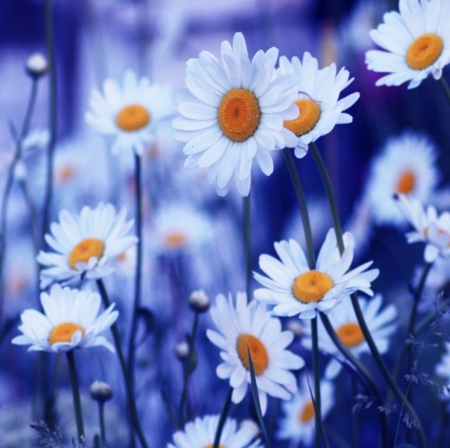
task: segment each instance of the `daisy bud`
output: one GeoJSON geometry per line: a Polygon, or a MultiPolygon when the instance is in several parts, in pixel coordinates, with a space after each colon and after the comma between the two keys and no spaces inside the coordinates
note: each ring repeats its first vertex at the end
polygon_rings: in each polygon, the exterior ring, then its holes
{"type": "Polygon", "coordinates": [[[95,400],[99,402],[105,402],[111,399],[113,394],[113,391],[110,385],[104,382],[99,381],[95,381],[90,387],[90,391],[91,397],[95,400]]]}
{"type": "Polygon", "coordinates": [[[293,333],[295,338],[299,339],[303,336],[304,332],[304,328],[302,324],[299,320],[291,319],[286,324],[286,329],[292,332],[293,333]]]}
{"type": "Polygon", "coordinates": [[[187,360],[189,355],[189,346],[187,342],[183,341],[184,342],[181,342],[176,345],[174,350],[175,354],[179,360],[183,362],[187,360]]]}
{"type": "Polygon", "coordinates": [[[210,300],[208,296],[206,294],[204,290],[196,290],[191,293],[189,297],[189,305],[191,309],[199,313],[201,313],[205,312],[209,309],[210,305],[210,300]]]}
{"type": "Polygon", "coordinates": [[[49,69],[48,60],[40,53],[35,53],[28,58],[26,64],[26,70],[28,74],[32,77],[38,78],[46,73],[49,69]]]}

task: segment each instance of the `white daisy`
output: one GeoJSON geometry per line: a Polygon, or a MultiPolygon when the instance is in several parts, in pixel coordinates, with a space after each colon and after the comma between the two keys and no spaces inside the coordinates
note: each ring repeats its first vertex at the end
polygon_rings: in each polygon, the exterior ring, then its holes
{"type": "MultiPolygon", "coordinates": [[[[358,299],[361,309],[370,332],[380,353],[383,354],[387,352],[389,344],[389,338],[397,329],[396,319],[398,314],[395,306],[392,303],[380,311],[382,304],[382,296],[378,294],[371,300],[358,299]]],[[[369,347],[366,342],[364,336],[350,301],[345,301],[333,309],[328,315],[331,324],[342,343],[349,349],[351,353],[357,357],[364,352],[370,353],[369,347]]],[[[329,336],[322,323],[320,321],[319,328],[319,349],[333,357],[328,364],[325,373],[326,379],[332,379],[337,376],[345,359],[329,336]]],[[[312,342],[309,329],[305,328],[307,335],[302,341],[303,346],[312,349],[312,342]]]]}
{"type": "Polygon", "coordinates": [[[397,203],[400,209],[404,214],[406,218],[415,229],[414,231],[405,233],[408,243],[422,242],[426,243],[424,254],[424,258],[426,262],[431,263],[435,261],[438,256],[450,256],[450,212],[444,212],[439,215],[434,207],[430,205],[425,210],[420,201],[401,194],[396,196],[397,203]]]}
{"type": "Polygon", "coordinates": [[[297,390],[296,378],[289,370],[301,369],[305,363],[302,358],[285,349],[292,341],[294,337],[291,331],[282,331],[279,319],[272,317],[265,305],[252,300],[248,305],[246,293],[238,293],[235,306],[230,294],[228,300],[222,295],[217,296],[216,306],[211,309],[212,318],[220,333],[207,329],[207,337],[222,350],[221,355],[224,362],[217,367],[217,375],[223,379],[230,378],[230,386],[233,387],[232,400],[236,404],[242,401],[251,382],[248,349],[250,351],[255,372],[262,413],[265,414],[267,406],[267,394],[286,400],[297,390]]]}
{"type": "MultiPolygon", "coordinates": [[[[173,436],[174,444],[168,443],[167,448],[207,448],[213,446],[214,441],[219,419],[219,415],[207,415],[202,418],[197,417],[194,421],[186,424],[183,431],[177,431],[173,436]]],[[[259,440],[254,440],[257,435],[255,428],[248,425],[243,426],[237,430],[237,422],[233,419],[226,419],[222,432],[219,446],[222,448],[260,448],[262,446],[259,440]]]]}
{"type": "Polygon", "coordinates": [[[384,15],[384,23],[380,24],[377,29],[370,32],[370,36],[374,42],[386,51],[371,50],[366,53],[366,62],[368,69],[378,72],[390,73],[377,80],[376,85],[396,86],[409,81],[408,88],[416,88],[430,73],[436,79],[442,77],[442,68],[450,62],[450,30],[448,23],[450,16],[450,3],[446,0],[399,0],[399,12],[389,12],[384,15]]]}
{"type": "Polygon", "coordinates": [[[255,298],[274,306],[273,313],[279,316],[293,316],[299,314],[299,318],[310,319],[315,317],[317,310],[327,313],[335,306],[352,293],[358,290],[362,291],[369,295],[373,295],[370,282],[374,280],[379,274],[378,269],[366,270],[373,262],[368,262],[348,272],[353,259],[354,243],[352,235],[348,232],[343,235],[345,249],[341,257],[338,250],[334,228],[330,229],[323,244],[316,262],[316,268],[311,270],[308,266],[306,256],[298,243],[292,239],[275,243],[275,249],[282,262],[271,256],[264,254],[260,256],[259,263],[260,267],[268,277],[254,273],[255,279],[265,287],[255,290],[255,298]]]}
{"type": "Polygon", "coordinates": [[[447,383],[447,393],[446,395],[448,399],[449,395],[450,390],[448,389],[448,385],[450,382],[450,342],[444,342],[445,351],[442,356],[440,361],[435,367],[435,373],[439,376],[444,378],[447,383]]]}
{"type": "Polygon", "coordinates": [[[133,221],[126,222],[126,211],[124,207],[117,215],[114,207],[110,204],[101,204],[94,209],[84,206],[79,216],[64,210],[59,213],[60,223],[51,223],[51,233],[45,236],[46,242],[56,252],[47,252],[41,251],[36,260],[45,268],[40,272],[41,288],[45,288],[53,282],[61,282],[66,285],[77,283],[84,278],[91,279],[97,279],[111,274],[114,270],[113,261],[118,257],[128,248],[137,242],[137,237],[128,234],[133,225],[133,221]]]}
{"type": "Polygon", "coordinates": [[[189,90],[183,88],[177,92],[175,98],[179,104],[179,112],[184,116],[174,120],[173,125],[177,131],[174,135],[177,139],[186,143],[183,150],[188,157],[185,162],[185,167],[189,169],[196,167],[209,168],[208,177],[209,182],[215,185],[219,195],[225,195],[228,191],[233,173],[240,196],[249,195],[253,158],[257,162],[264,174],[269,175],[273,172],[273,162],[269,151],[285,147],[285,142],[282,135],[283,121],[298,117],[298,108],[292,104],[288,92],[296,83],[296,77],[292,75],[281,76],[274,80],[275,68],[278,52],[277,48],[271,48],[265,53],[260,49],[250,62],[244,37],[241,33],[235,33],[232,46],[226,41],[222,42],[220,60],[207,51],[200,52],[199,58],[188,60],[186,84],[189,90]]]}
{"type": "MultiPolygon", "coordinates": [[[[309,446],[312,442],[315,432],[315,411],[311,396],[311,392],[314,396],[314,387],[312,381],[307,379],[307,375],[303,374],[301,384],[297,393],[293,396],[291,400],[282,404],[282,407],[284,415],[279,423],[279,428],[277,434],[277,438],[283,440],[290,439],[294,445],[292,446],[297,446],[301,442],[303,446],[309,446]]],[[[326,380],[320,381],[321,401],[321,409],[322,419],[325,419],[334,404],[334,388],[332,383],[326,380]]]]}
{"type": "Polygon", "coordinates": [[[393,194],[405,194],[421,201],[427,201],[433,192],[439,180],[439,174],[436,164],[437,152],[434,146],[426,136],[410,132],[406,132],[398,137],[389,139],[382,152],[374,158],[370,168],[369,180],[367,186],[366,200],[373,216],[375,223],[380,224],[391,224],[398,225],[404,223],[404,217],[398,208],[393,198],[393,194]]]}
{"type": "Polygon", "coordinates": [[[308,150],[308,144],[315,141],[320,137],[329,133],[336,124],[343,124],[352,122],[352,117],[348,114],[343,112],[355,103],[360,95],[356,92],[339,100],[339,94],[354,80],[349,78],[349,72],[343,68],[337,73],[335,63],[322,69],[318,69],[318,61],[305,51],[302,62],[297,57],[293,57],[291,62],[284,56],[280,58],[280,66],[277,72],[282,75],[289,74],[296,74],[299,82],[289,91],[292,102],[300,108],[300,114],[297,118],[284,122],[283,135],[289,147],[294,147],[296,157],[301,158],[305,156],[308,150]]]}
{"type": "Polygon", "coordinates": [[[67,352],[76,348],[103,346],[114,353],[115,349],[101,334],[111,327],[118,317],[118,312],[113,310],[114,304],[110,305],[104,312],[97,316],[101,303],[100,295],[94,292],[65,288],[58,285],[53,285],[49,294],[45,292],[41,293],[41,303],[45,314],[29,309],[24,311],[21,316],[22,324],[19,329],[23,334],[14,338],[11,343],[22,345],[31,345],[29,351],[67,352]]]}
{"type": "Polygon", "coordinates": [[[114,155],[123,150],[132,150],[138,155],[142,154],[146,144],[152,142],[155,136],[155,130],[159,122],[171,115],[174,111],[171,88],[150,82],[149,78],[145,77],[137,79],[133,71],[129,70],[124,73],[122,87],[112,79],[105,80],[103,87],[103,94],[94,89],[91,94],[90,104],[91,110],[86,113],[86,121],[97,131],[101,134],[116,137],[111,150],[114,155]]]}

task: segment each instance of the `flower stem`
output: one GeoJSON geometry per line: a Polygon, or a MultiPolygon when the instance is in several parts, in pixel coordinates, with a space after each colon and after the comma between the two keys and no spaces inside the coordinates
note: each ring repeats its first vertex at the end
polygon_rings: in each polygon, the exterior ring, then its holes
{"type": "Polygon", "coordinates": [[[447,83],[443,75],[438,80],[443,90],[447,100],[449,103],[450,105],[450,88],[447,83]]]}
{"type": "Polygon", "coordinates": [[[250,226],[251,222],[250,207],[250,192],[249,195],[243,198],[243,220],[244,242],[245,251],[246,275],[246,284],[247,302],[251,301],[251,280],[252,276],[251,261],[251,231],[250,226]]]}
{"type": "Polygon", "coordinates": [[[233,390],[234,389],[230,386],[229,390],[222,409],[218,423],[218,424],[215,435],[213,446],[212,448],[219,448],[219,446],[223,428],[225,424],[230,406],[231,405],[231,401],[233,390]]]}
{"type": "Polygon", "coordinates": [[[100,434],[102,445],[102,446],[106,446],[105,423],[104,425],[104,408],[105,402],[103,401],[98,401],[99,417],[100,430],[100,434]]]}
{"type": "Polygon", "coordinates": [[[72,389],[76,420],[78,437],[80,443],[84,437],[84,429],[81,404],[80,396],[79,385],[74,356],[74,352],[75,351],[71,350],[66,353],[69,366],[70,376],[72,389]]]}

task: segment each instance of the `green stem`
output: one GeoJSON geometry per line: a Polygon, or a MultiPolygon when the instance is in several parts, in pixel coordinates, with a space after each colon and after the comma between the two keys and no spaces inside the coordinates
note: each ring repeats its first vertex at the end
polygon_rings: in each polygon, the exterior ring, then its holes
{"type": "Polygon", "coordinates": [[[233,389],[234,388],[230,387],[226,398],[219,418],[218,424],[215,435],[213,446],[213,448],[219,448],[222,431],[226,421],[229,409],[230,408],[233,389]]]}
{"type": "Polygon", "coordinates": [[[450,88],[447,83],[443,75],[438,79],[439,83],[443,90],[447,100],[450,104],[450,88]]]}
{"type": "Polygon", "coordinates": [[[250,207],[250,192],[249,195],[243,198],[243,218],[244,240],[245,255],[246,269],[246,284],[247,302],[251,301],[251,281],[252,277],[251,260],[251,231],[250,226],[251,222],[250,207]]]}
{"type": "Polygon", "coordinates": [[[66,353],[69,366],[70,376],[73,395],[73,399],[74,403],[75,413],[77,428],[79,442],[82,442],[84,435],[84,429],[81,404],[80,396],[79,385],[74,356],[74,352],[75,351],[71,350],[66,353]]]}

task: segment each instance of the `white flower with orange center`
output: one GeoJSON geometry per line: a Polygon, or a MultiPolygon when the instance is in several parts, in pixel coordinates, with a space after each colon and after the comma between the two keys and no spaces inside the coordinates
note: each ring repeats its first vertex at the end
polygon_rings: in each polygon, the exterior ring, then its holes
{"type": "Polygon", "coordinates": [[[354,80],[349,78],[349,72],[343,68],[338,73],[334,63],[322,69],[318,69],[318,61],[305,51],[302,62],[296,56],[290,61],[284,56],[280,58],[278,73],[282,75],[295,74],[298,78],[298,83],[290,91],[291,100],[300,110],[300,115],[292,120],[285,120],[283,133],[288,147],[294,147],[296,157],[301,158],[305,156],[308,150],[308,144],[315,141],[320,137],[329,133],[336,124],[343,124],[352,122],[352,116],[343,112],[356,102],[360,95],[356,92],[339,100],[340,93],[354,80]]]}
{"type": "Polygon", "coordinates": [[[327,313],[345,298],[354,292],[358,290],[372,296],[371,283],[379,274],[378,269],[366,270],[373,262],[368,262],[352,270],[349,269],[353,259],[354,243],[352,235],[348,232],[343,235],[345,249],[341,257],[338,250],[334,228],[330,229],[322,246],[317,259],[315,269],[310,269],[305,255],[299,244],[292,239],[275,243],[275,249],[281,261],[269,255],[264,254],[259,257],[259,266],[267,277],[254,272],[254,278],[265,287],[255,290],[255,299],[273,305],[273,314],[280,316],[290,316],[298,315],[302,319],[310,319],[315,317],[318,310],[327,313]]]}
{"type": "Polygon", "coordinates": [[[119,313],[113,309],[115,305],[111,304],[107,309],[99,315],[101,300],[98,293],[67,288],[62,288],[58,285],[53,285],[49,293],[41,292],[41,302],[44,314],[35,310],[29,309],[24,311],[21,316],[22,324],[18,328],[23,334],[14,338],[11,343],[22,345],[31,345],[29,351],[67,352],[74,349],[98,346],[104,346],[114,353],[115,349],[101,334],[108,330],[116,320],[119,313]]]}
{"type": "MultiPolygon", "coordinates": [[[[183,431],[177,431],[173,436],[173,444],[169,443],[166,448],[212,448],[214,443],[215,436],[219,420],[219,415],[207,415],[201,418],[198,417],[193,421],[186,424],[183,431]]],[[[226,419],[219,444],[219,448],[261,448],[262,446],[259,440],[255,440],[257,433],[255,429],[249,426],[243,426],[238,429],[236,420],[232,419],[226,419]]]]}
{"type": "Polygon", "coordinates": [[[424,258],[426,262],[431,263],[435,261],[438,256],[450,257],[450,212],[446,211],[440,214],[436,211],[435,207],[430,205],[425,209],[420,201],[408,197],[400,194],[396,196],[397,204],[410,224],[414,227],[414,231],[405,233],[408,243],[423,242],[426,244],[424,254],[424,258]]]}
{"type": "Polygon", "coordinates": [[[384,15],[384,23],[380,24],[377,29],[370,32],[370,36],[375,43],[386,51],[370,50],[366,53],[366,62],[368,69],[378,72],[390,73],[377,80],[376,85],[397,86],[409,81],[408,88],[416,88],[430,73],[436,79],[442,77],[442,68],[450,62],[450,29],[447,24],[450,19],[450,3],[446,0],[399,0],[399,12],[389,12],[384,15]]]}
{"type": "Polygon", "coordinates": [[[96,279],[104,277],[114,272],[114,261],[127,249],[137,243],[137,238],[129,233],[134,221],[126,221],[126,211],[124,207],[117,215],[115,208],[110,204],[101,204],[94,209],[84,206],[79,216],[64,210],[59,213],[59,223],[51,223],[51,233],[45,236],[46,242],[55,252],[40,252],[36,260],[44,267],[40,273],[41,288],[45,288],[53,282],[60,282],[65,285],[75,284],[84,279],[96,279]]]}
{"type": "MultiPolygon", "coordinates": [[[[278,440],[291,440],[292,446],[311,446],[315,432],[315,411],[311,395],[314,391],[313,377],[311,375],[308,385],[308,380],[305,373],[302,377],[300,386],[298,392],[293,396],[291,400],[282,404],[283,416],[278,424],[279,428],[276,435],[278,440]],[[300,441],[303,444],[299,445],[300,441]]],[[[321,409],[322,419],[325,419],[334,404],[334,388],[332,382],[325,380],[320,381],[321,401],[321,409]]]]}
{"type": "Polygon", "coordinates": [[[389,139],[382,152],[373,159],[370,169],[365,200],[370,208],[374,222],[379,225],[388,224],[400,225],[404,223],[404,217],[398,208],[393,198],[394,194],[403,194],[421,201],[428,200],[436,187],[440,176],[436,165],[437,151],[431,141],[424,135],[411,132],[406,132],[398,137],[389,139]]]}
{"type": "Polygon", "coordinates": [[[226,41],[222,42],[220,60],[206,50],[200,53],[199,58],[188,60],[186,82],[188,89],[180,89],[175,95],[182,116],[174,120],[173,125],[176,130],[175,138],[186,143],[183,150],[188,157],[185,162],[185,167],[191,169],[196,167],[209,168],[208,175],[209,182],[215,185],[218,194],[223,196],[228,192],[233,174],[240,196],[247,196],[250,190],[252,165],[254,158],[265,175],[270,175],[273,171],[273,161],[269,152],[286,146],[282,135],[283,121],[298,117],[298,108],[291,103],[288,92],[296,83],[295,75],[285,75],[274,79],[278,50],[272,47],[265,53],[261,50],[256,53],[252,60],[249,59],[245,40],[241,33],[235,33],[232,46],[226,41]]]}
{"type": "MultiPolygon", "coordinates": [[[[373,298],[368,300],[358,299],[363,314],[368,328],[379,351],[382,354],[386,353],[388,349],[390,336],[397,330],[397,318],[398,314],[395,306],[391,304],[382,309],[382,296],[378,294],[373,298]]],[[[348,348],[352,354],[358,357],[365,352],[370,353],[369,347],[357,319],[353,308],[350,301],[344,301],[332,310],[328,315],[330,322],[342,344],[348,348]]],[[[321,322],[319,325],[319,349],[333,357],[328,364],[325,373],[326,379],[333,379],[337,376],[341,369],[342,363],[346,361],[329,336],[321,322]]],[[[311,350],[312,342],[309,328],[305,328],[306,335],[302,340],[303,345],[311,350]]]]}
{"type": "Polygon", "coordinates": [[[207,330],[207,337],[222,350],[220,354],[224,362],[217,367],[217,375],[223,379],[230,379],[230,386],[234,389],[232,395],[232,402],[239,403],[243,399],[251,382],[250,372],[249,351],[251,357],[255,373],[262,413],[266,413],[267,403],[267,394],[287,401],[297,389],[295,376],[288,370],[301,369],[304,365],[304,359],[285,349],[292,341],[294,337],[292,331],[282,331],[280,320],[272,317],[265,305],[252,300],[248,305],[246,293],[238,293],[235,305],[231,295],[227,299],[222,295],[217,296],[216,306],[211,309],[212,318],[219,332],[207,330]]]}
{"type": "Polygon", "coordinates": [[[137,79],[133,71],[129,70],[124,73],[122,86],[112,79],[104,80],[103,93],[94,89],[91,94],[90,103],[91,110],[86,113],[86,121],[98,132],[103,135],[115,137],[111,150],[114,155],[123,150],[133,150],[137,155],[141,156],[146,146],[154,140],[156,128],[160,122],[174,113],[175,107],[172,97],[172,91],[168,86],[151,83],[148,77],[137,79]]]}

